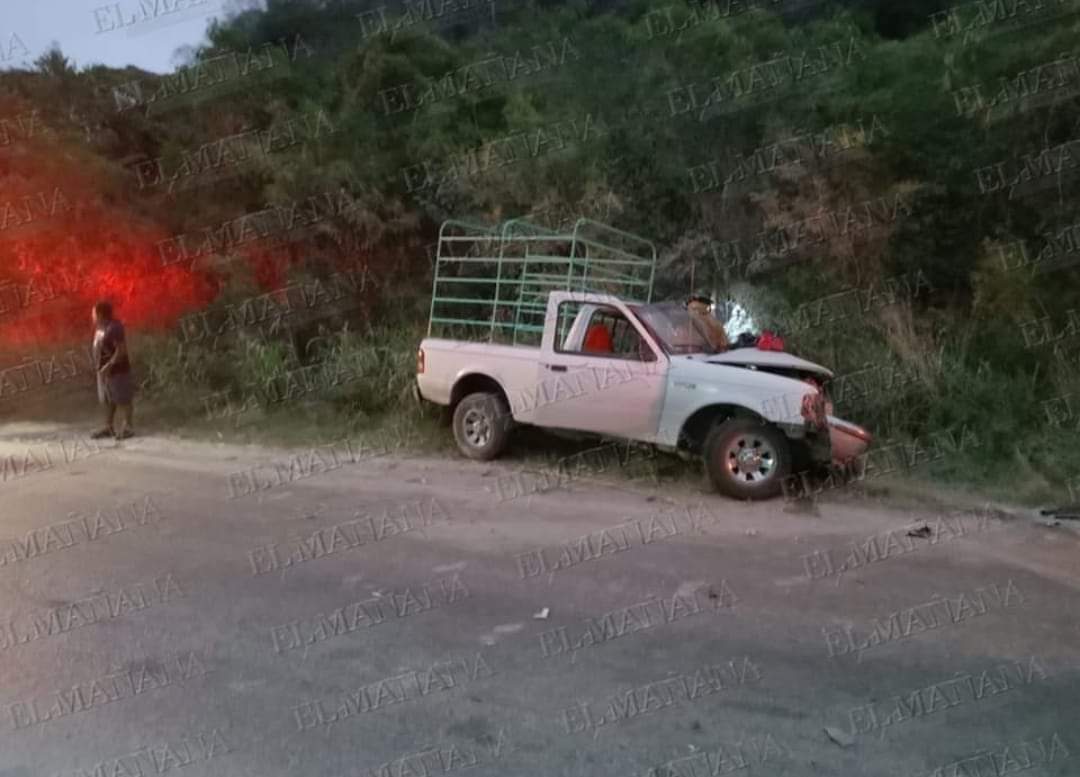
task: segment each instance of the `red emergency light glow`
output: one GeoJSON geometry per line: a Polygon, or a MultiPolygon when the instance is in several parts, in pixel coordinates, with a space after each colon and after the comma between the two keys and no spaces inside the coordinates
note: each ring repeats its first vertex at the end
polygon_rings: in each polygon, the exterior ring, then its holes
{"type": "Polygon", "coordinates": [[[118,315],[131,326],[146,329],[160,329],[171,326],[184,312],[206,305],[217,293],[210,278],[180,267],[162,267],[154,250],[154,236],[136,228],[96,246],[85,247],[56,245],[49,237],[0,244],[0,265],[7,281],[0,293],[0,344],[14,346],[65,342],[85,335],[90,323],[90,308],[96,300],[105,299],[113,301],[118,315]]]}

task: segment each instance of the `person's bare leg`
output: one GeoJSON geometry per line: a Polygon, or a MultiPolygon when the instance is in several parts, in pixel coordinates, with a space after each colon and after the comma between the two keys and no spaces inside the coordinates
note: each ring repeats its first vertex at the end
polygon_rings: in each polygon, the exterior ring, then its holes
{"type": "Polygon", "coordinates": [[[115,435],[114,426],[114,420],[116,408],[115,404],[107,401],[104,406],[105,412],[104,414],[105,426],[102,430],[91,435],[92,438],[99,438],[115,435]]]}
{"type": "Polygon", "coordinates": [[[133,423],[133,403],[116,406],[120,409],[120,415],[122,422],[122,428],[117,431],[117,437],[127,438],[133,436],[132,421],[133,423]]]}

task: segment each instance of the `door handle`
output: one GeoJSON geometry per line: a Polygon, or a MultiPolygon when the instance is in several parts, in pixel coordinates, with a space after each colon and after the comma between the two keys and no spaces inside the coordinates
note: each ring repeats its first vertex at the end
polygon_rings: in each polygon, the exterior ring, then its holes
{"type": "Polygon", "coordinates": [[[546,368],[552,371],[559,372],[567,372],[567,365],[544,364],[546,368]]]}

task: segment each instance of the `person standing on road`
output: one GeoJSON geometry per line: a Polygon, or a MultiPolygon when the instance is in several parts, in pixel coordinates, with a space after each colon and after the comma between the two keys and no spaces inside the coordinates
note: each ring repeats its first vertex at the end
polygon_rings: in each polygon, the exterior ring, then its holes
{"type": "Polygon", "coordinates": [[[713,303],[709,296],[701,294],[690,297],[687,303],[687,309],[694,318],[701,322],[710,343],[716,352],[721,352],[729,349],[729,341],[723,324],[711,314],[710,309],[713,303]]]}
{"type": "Polygon", "coordinates": [[[126,344],[125,330],[121,322],[113,317],[112,304],[106,301],[99,301],[93,306],[92,317],[95,328],[93,344],[93,356],[97,371],[98,400],[105,408],[106,427],[90,436],[95,439],[114,436],[118,439],[127,439],[134,435],[132,428],[134,387],[126,344]],[[119,408],[124,427],[118,434],[114,428],[114,419],[119,408]]]}

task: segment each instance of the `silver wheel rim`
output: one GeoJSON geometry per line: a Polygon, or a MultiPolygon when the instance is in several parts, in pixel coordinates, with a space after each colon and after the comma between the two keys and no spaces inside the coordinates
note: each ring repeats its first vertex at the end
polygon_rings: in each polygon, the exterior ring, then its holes
{"type": "Polygon", "coordinates": [[[755,434],[743,434],[736,437],[727,447],[724,454],[724,464],[730,476],[739,483],[753,487],[758,487],[769,481],[776,472],[778,462],[775,449],[763,436],[755,434]]]}
{"type": "Polygon", "coordinates": [[[491,439],[493,433],[491,420],[481,409],[471,408],[465,412],[463,420],[463,430],[464,436],[469,445],[477,448],[481,448],[487,445],[491,439]]]}

